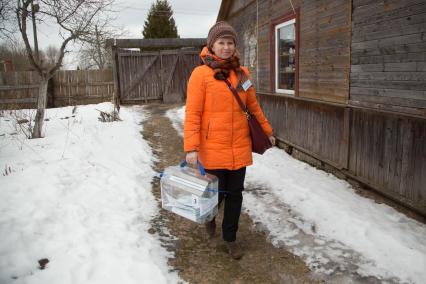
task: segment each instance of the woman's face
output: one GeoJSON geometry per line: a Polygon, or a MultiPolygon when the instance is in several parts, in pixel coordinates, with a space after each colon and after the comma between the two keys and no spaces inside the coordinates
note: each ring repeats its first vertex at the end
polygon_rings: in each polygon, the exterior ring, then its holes
{"type": "Polygon", "coordinates": [[[217,56],[222,59],[229,59],[234,54],[235,48],[235,44],[232,38],[218,38],[214,43],[212,47],[212,49],[216,56],[217,56]]]}

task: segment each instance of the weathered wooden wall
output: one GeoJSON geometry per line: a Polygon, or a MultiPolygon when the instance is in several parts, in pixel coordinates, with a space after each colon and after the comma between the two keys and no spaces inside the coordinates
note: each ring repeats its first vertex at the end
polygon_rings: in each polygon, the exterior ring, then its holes
{"type": "MultiPolygon", "coordinates": [[[[112,100],[114,88],[111,70],[62,70],[57,72],[53,78],[49,80],[48,95],[48,107],[55,107],[80,104],[97,103],[112,100]]],[[[38,93],[38,87],[40,79],[36,72],[31,71],[25,72],[0,72],[0,109],[36,108],[38,93]]]]}
{"type": "Polygon", "coordinates": [[[397,200],[401,201],[426,214],[426,119],[414,118],[403,115],[379,112],[363,109],[352,109],[349,160],[348,171],[359,179],[372,186],[381,192],[397,200]]]}
{"type": "Polygon", "coordinates": [[[299,100],[277,95],[264,95],[260,94],[260,100],[262,104],[262,108],[274,128],[274,132],[279,139],[299,148],[308,153],[340,169],[347,168],[348,164],[349,130],[349,113],[347,109],[337,106],[319,103],[314,104],[303,100],[299,100]]]}
{"type": "Polygon", "coordinates": [[[164,102],[173,102],[182,101],[185,99],[187,83],[188,79],[193,68],[199,64],[199,51],[181,49],[177,50],[150,52],[128,51],[122,50],[118,52],[118,79],[120,87],[120,102],[127,103],[147,102],[153,100],[160,100],[164,102]]]}
{"type": "Polygon", "coordinates": [[[350,104],[371,107],[378,107],[396,111],[412,113],[426,116],[426,4],[426,0],[384,1],[353,0],[352,49],[350,89],[350,104]]]}
{"type": "Polygon", "coordinates": [[[259,98],[263,109],[273,127],[277,137],[282,141],[310,155],[335,167],[352,177],[357,179],[389,197],[426,214],[426,119],[360,108],[345,107],[296,99],[284,96],[259,94],[259,98]]]}
{"type": "MultiPolygon", "coordinates": [[[[300,10],[299,57],[299,87],[297,91],[297,96],[332,102],[346,103],[349,95],[350,49],[351,24],[350,19],[351,4],[348,0],[336,0],[330,1],[322,0],[320,1],[293,1],[294,8],[300,10]]],[[[251,66],[252,76],[259,81],[257,84],[259,91],[266,93],[273,93],[270,78],[271,60],[270,53],[272,49],[271,36],[271,21],[292,10],[291,6],[289,1],[256,1],[240,0],[232,2],[228,13],[224,17],[238,30],[239,40],[239,50],[244,58],[248,57],[245,52],[251,34],[257,34],[257,57],[255,61],[256,66],[251,66]]]]}
{"type": "MultiPolygon", "coordinates": [[[[237,0],[227,4],[227,10],[218,15],[232,24],[240,35],[247,32],[248,22],[255,22],[258,14],[257,64],[252,72],[257,72],[257,91],[259,100],[279,139],[310,155],[339,169],[350,177],[355,178],[387,196],[396,200],[426,215],[426,148],[425,75],[426,49],[424,37],[426,4],[425,0],[389,1],[346,0],[316,1],[293,1],[295,8],[300,9],[299,88],[298,96],[281,95],[272,93],[270,82],[271,31],[270,24],[274,19],[291,10],[289,1],[258,0],[252,1],[237,0]],[[351,26],[354,30],[351,39],[351,26]]],[[[244,55],[244,48],[239,51],[244,55]]]]}
{"type": "MultiPolygon", "coordinates": [[[[350,17],[351,5],[351,1],[345,0],[318,0],[314,1],[304,1],[299,5],[300,9],[300,32],[299,36],[300,40],[299,53],[299,96],[314,99],[332,102],[346,103],[348,98],[349,90],[350,54],[351,24],[350,17]]],[[[284,3],[290,1],[278,1],[284,3]]],[[[280,9],[286,9],[286,6],[280,9]]]]}
{"type": "MultiPolygon", "coordinates": [[[[241,0],[239,1],[234,1],[233,5],[230,7],[229,14],[233,18],[238,17],[238,21],[231,22],[235,29],[242,32],[237,33],[237,47],[241,54],[241,63],[248,68],[254,84],[257,84],[257,75],[256,71],[257,61],[257,51],[258,39],[257,41],[258,32],[256,23],[257,11],[257,5],[255,0],[241,0]]],[[[232,1],[227,2],[231,3],[232,1]]]]}

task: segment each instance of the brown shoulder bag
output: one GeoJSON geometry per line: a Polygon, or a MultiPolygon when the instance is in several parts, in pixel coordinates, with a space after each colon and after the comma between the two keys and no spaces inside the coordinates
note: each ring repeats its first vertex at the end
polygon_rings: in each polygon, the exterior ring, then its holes
{"type": "Polygon", "coordinates": [[[272,145],[269,139],[264,132],[260,124],[254,115],[251,114],[248,109],[241,100],[236,90],[226,78],[225,82],[233,94],[238,103],[245,114],[248,122],[252,144],[252,151],[259,154],[263,154],[266,150],[272,147],[272,145]]]}

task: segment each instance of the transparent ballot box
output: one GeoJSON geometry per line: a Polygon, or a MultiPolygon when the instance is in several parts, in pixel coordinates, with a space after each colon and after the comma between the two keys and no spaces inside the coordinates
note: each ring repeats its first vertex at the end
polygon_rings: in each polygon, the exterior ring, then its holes
{"type": "Polygon", "coordinates": [[[205,173],[200,163],[199,170],[194,169],[186,166],[186,161],[179,166],[173,166],[166,168],[162,175],[160,180],[161,190],[162,208],[172,212],[193,221],[201,224],[207,221],[211,221],[217,213],[218,209],[218,180],[216,176],[205,173]]]}

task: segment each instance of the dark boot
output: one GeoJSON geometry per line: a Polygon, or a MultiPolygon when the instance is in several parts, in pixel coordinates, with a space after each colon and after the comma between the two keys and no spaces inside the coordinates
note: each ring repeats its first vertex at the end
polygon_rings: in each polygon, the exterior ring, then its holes
{"type": "Polygon", "coordinates": [[[215,236],[216,230],[216,226],[215,219],[214,219],[210,221],[208,221],[205,223],[205,227],[207,234],[209,237],[210,238],[214,238],[215,236]]]}
{"type": "Polygon", "coordinates": [[[240,246],[234,241],[232,242],[226,242],[225,241],[228,252],[232,258],[237,260],[241,259],[241,258],[244,254],[240,246]]]}

